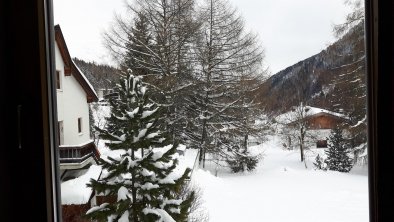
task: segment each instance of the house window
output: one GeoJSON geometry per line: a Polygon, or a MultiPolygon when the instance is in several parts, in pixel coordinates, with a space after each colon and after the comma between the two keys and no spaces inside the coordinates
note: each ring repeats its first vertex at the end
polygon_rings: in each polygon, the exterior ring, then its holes
{"type": "Polygon", "coordinates": [[[316,147],[319,148],[327,148],[327,140],[318,140],[316,143],[316,147]]]}
{"type": "Polygon", "coordinates": [[[78,133],[82,133],[82,118],[78,118],[78,133]]]}
{"type": "Polygon", "coordinates": [[[61,89],[61,80],[60,77],[61,79],[60,71],[56,70],[56,87],[57,89],[61,89]]]}

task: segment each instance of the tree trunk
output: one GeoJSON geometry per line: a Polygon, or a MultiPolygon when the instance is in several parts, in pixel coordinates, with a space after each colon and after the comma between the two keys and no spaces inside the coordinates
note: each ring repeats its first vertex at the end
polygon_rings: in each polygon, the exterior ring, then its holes
{"type": "Polygon", "coordinates": [[[203,167],[205,170],[205,160],[206,158],[205,153],[206,153],[204,148],[203,157],[203,167]]]}
{"type": "MultiPolygon", "coordinates": [[[[205,168],[205,148],[206,132],[206,119],[203,120],[202,129],[203,127],[202,131],[200,150],[199,162],[201,163],[202,160],[203,164],[203,168],[205,168]]],[[[205,117],[205,112],[204,115],[205,117]]]]}
{"type": "Polygon", "coordinates": [[[304,126],[301,126],[300,129],[300,134],[299,139],[300,145],[301,161],[302,162],[304,162],[305,158],[304,157],[304,143],[305,133],[304,126]]]}
{"type": "Polygon", "coordinates": [[[303,145],[301,141],[300,142],[300,148],[301,162],[305,161],[304,160],[304,154],[303,145]]]}
{"type": "MultiPolygon", "coordinates": [[[[136,212],[138,212],[136,200],[137,200],[137,196],[135,186],[134,187],[135,183],[135,174],[133,170],[132,177],[132,194],[133,202],[132,206],[133,212],[133,218],[134,220],[132,221],[138,222],[139,220],[138,216],[136,212]]],[[[134,160],[134,150],[133,152],[132,150],[131,155],[132,160],[134,160]]]]}
{"type": "Polygon", "coordinates": [[[245,151],[247,151],[248,145],[248,135],[246,134],[244,138],[244,145],[245,151]]]}

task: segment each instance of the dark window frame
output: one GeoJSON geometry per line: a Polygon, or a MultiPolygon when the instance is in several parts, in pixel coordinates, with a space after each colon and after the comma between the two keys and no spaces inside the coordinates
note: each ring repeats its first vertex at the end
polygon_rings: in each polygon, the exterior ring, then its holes
{"type": "MultiPolygon", "coordinates": [[[[26,214],[18,215],[20,220],[33,218],[38,221],[61,221],[60,198],[57,139],[56,115],[56,82],[54,78],[54,40],[52,0],[41,0],[37,1],[0,1],[0,15],[6,17],[5,22],[0,21],[1,30],[5,30],[2,36],[6,41],[0,41],[0,47],[1,73],[12,73],[12,75],[0,75],[2,84],[0,96],[5,99],[6,106],[1,111],[5,117],[0,127],[2,131],[0,135],[4,137],[3,144],[7,149],[8,155],[1,155],[0,167],[3,171],[4,182],[0,184],[3,195],[0,199],[2,216],[2,221],[15,221],[15,216],[11,207],[22,203],[28,206],[34,206],[34,210],[26,214]],[[29,189],[28,195],[18,187],[29,178],[29,188],[34,187],[34,193],[29,189]],[[6,96],[9,91],[16,92],[12,99],[6,96]],[[24,164],[16,165],[18,161],[29,163],[28,167],[24,164]],[[21,172],[29,172],[23,177],[19,176],[21,172]],[[16,68],[23,60],[23,67],[16,68]],[[19,85],[19,90],[15,90],[15,85],[19,85]],[[22,140],[17,140],[20,133],[22,140]]],[[[368,89],[368,126],[369,196],[370,222],[383,222],[394,221],[393,201],[394,197],[393,166],[394,149],[386,144],[394,144],[394,119],[393,115],[394,111],[394,40],[394,2],[385,0],[365,0],[366,12],[366,50],[368,89]]]]}

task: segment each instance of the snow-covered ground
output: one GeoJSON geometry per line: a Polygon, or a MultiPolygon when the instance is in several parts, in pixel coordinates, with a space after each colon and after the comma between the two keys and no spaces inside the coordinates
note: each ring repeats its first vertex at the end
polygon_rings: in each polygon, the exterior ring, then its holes
{"type": "MultiPolygon", "coordinates": [[[[216,168],[212,163],[206,162],[206,169],[195,169],[192,178],[192,183],[198,186],[202,192],[202,205],[200,210],[206,210],[211,222],[297,222],[368,222],[368,180],[366,167],[355,166],[350,173],[344,173],[313,170],[313,164],[314,158],[318,153],[324,157],[323,149],[316,149],[306,152],[308,169],[300,161],[300,151],[284,150],[279,136],[269,136],[263,144],[249,148],[252,153],[263,153],[263,158],[254,172],[232,174],[228,168],[216,168]]],[[[185,155],[180,155],[178,168],[182,171],[187,167],[192,168],[196,158],[197,150],[186,149],[185,155]]],[[[97,125],[104,128],[105,122],[104,117],[109,115],[109,107],[99,105],[93,114],[97,125]]],[[[99,140],[98,147],[102,156],[120,155],[117,151],[111,151],[104,145],[104,141],[99,140]]]]}
{"type": "Polygon", "coordinates": [[[265,143],[250,148],[255,152],[263,152],[264,156],[256,170],[250,173],[232,174],[225,170],[219,170],[216,178],[213,170],[197,169],[193,175],[192,182],[200,187],[202,191],[203,207],[208,209],[209,221],[216,222],[259,222],[263,221],[274,222],[287,222],[291,221],[310,222],[368,222],[368,181],[366,168],[357,166],[349,173],[342,173],[330,171],[319,171],[313,169],[314,153],[310,151],[307,163],[308,169],[299,160],[299,151],[291,151],[282,149],[282,142],[275,136],[271,136],[265,143]]]}

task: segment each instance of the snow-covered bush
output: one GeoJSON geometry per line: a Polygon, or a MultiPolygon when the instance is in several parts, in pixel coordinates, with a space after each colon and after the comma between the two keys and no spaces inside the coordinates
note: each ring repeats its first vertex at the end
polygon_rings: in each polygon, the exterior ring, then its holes
{"type": "Polygon", "coordinates": [[[247,171],[251,171],[255,169],[260,159],[260,155],[252,155],[251,153],[244,149],[241,150],[233,151],[233,153],[227,157],[226,161],[229,166],[234,173],[247,171]]]}
{"type": "Polygon", "coordinates": [[[315,169],[322,170],[327,170],[327,166],[326,165],[323,158],[318,154],[315,159],[315,162],[313,164],[315,169]]]}

